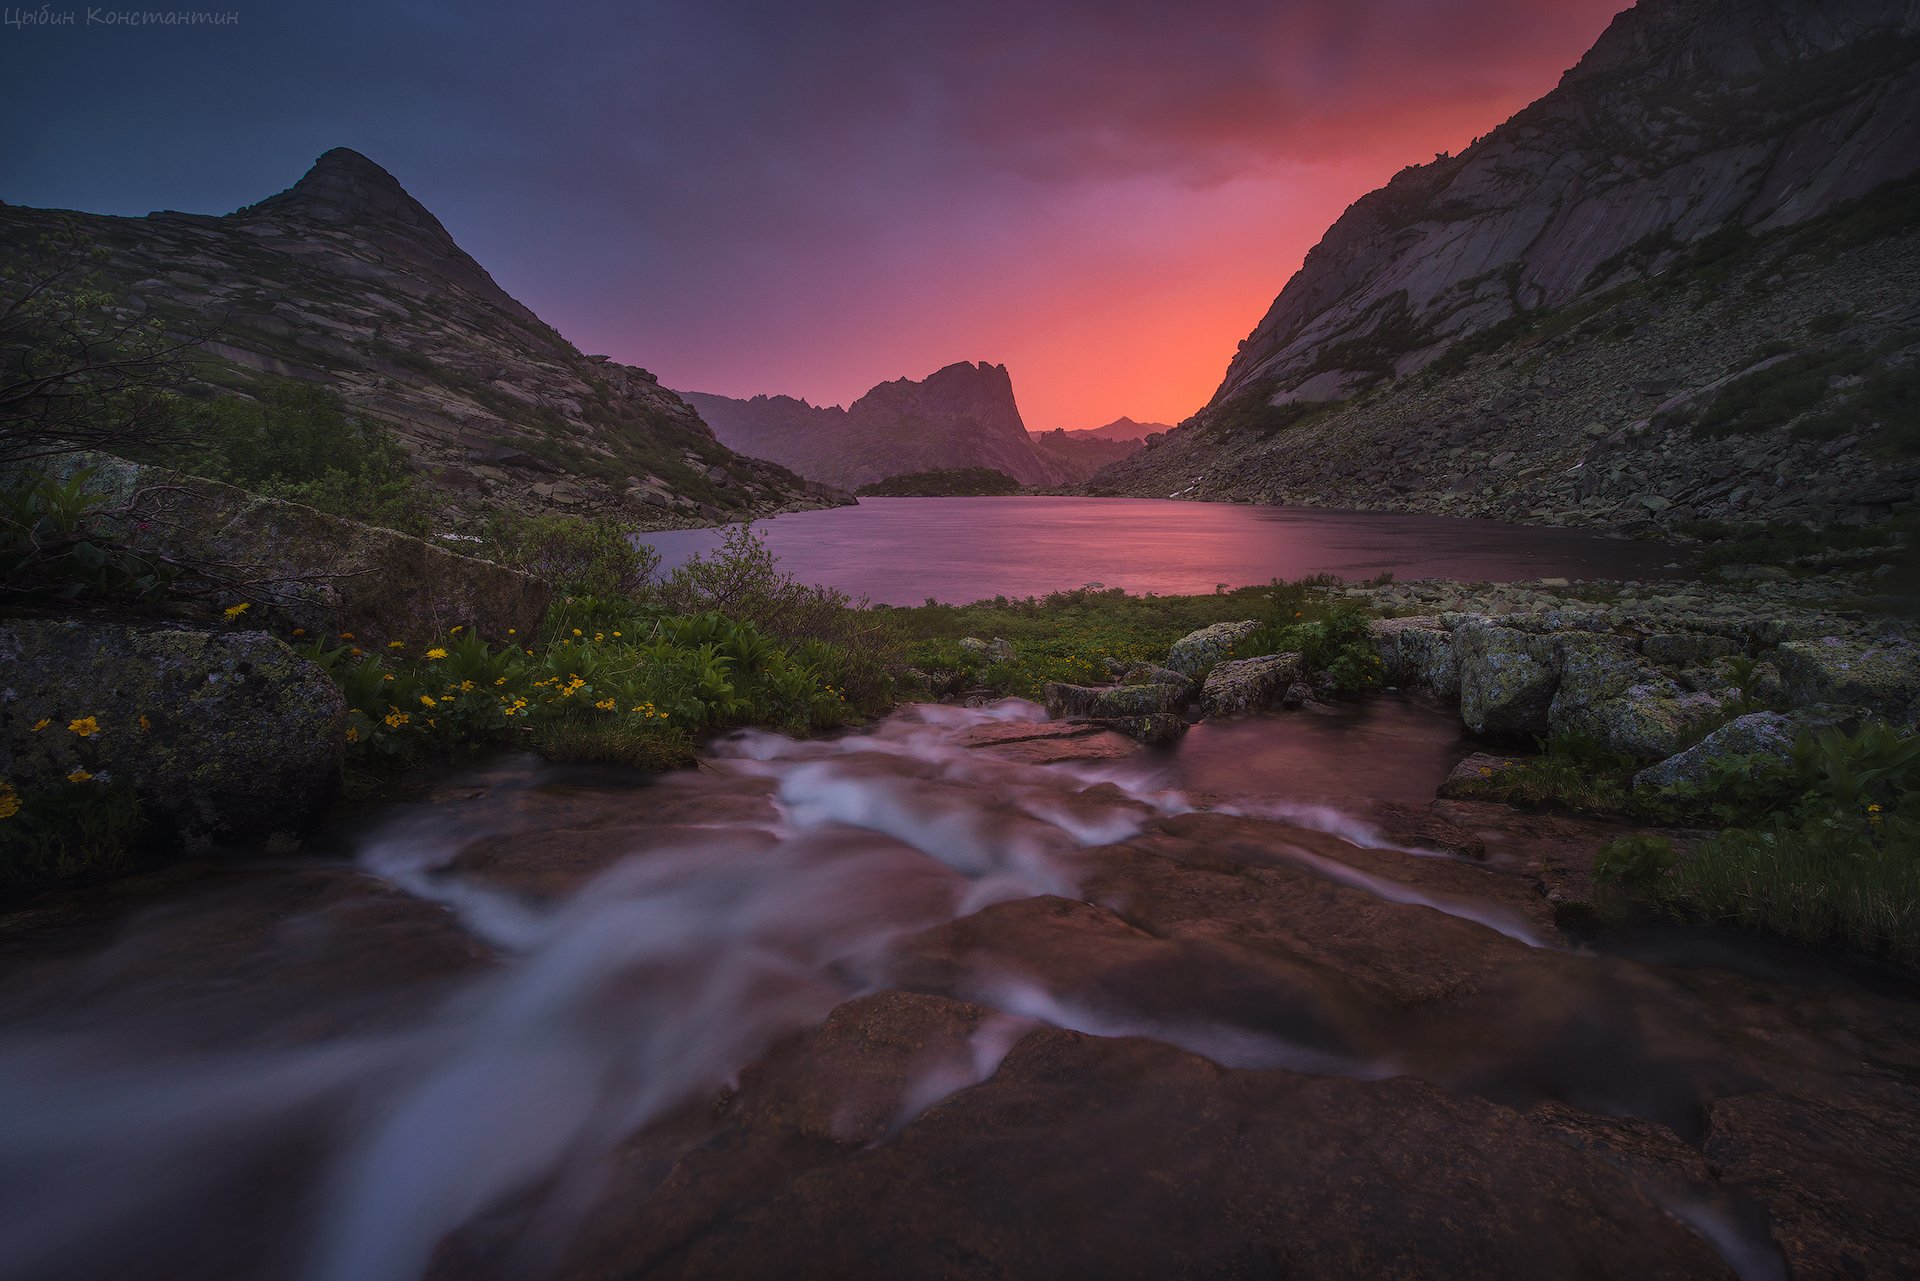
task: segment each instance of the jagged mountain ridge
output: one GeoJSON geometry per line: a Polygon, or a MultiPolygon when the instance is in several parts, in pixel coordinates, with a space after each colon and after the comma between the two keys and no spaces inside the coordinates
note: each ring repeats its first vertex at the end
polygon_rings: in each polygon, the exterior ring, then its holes
{"type": "Polygon", "coordinates": [[[1209,406],[1167,438],[1094,478],[1101,491],[1425,509],[1604,525],[1691,518],[1854,520],[1911,499],[1908,459],[1888,456],[1889,416],[1873,417],[1854,384],[1910,378],[1920,339],[1913,308],[1917,218],[1911,176],[1920,166],[1920,5],[1837,0],[1648,0],[1620,16],[1556,89],[1463,152],[1407,171],[1357,202],[1326,234],[1237,353],[1209,406]],[[1826,393],[1777,423],[1749,417],[1733,431],[1701,431],[1699,419],[1726,420],[1715,398],[1756,399],[1810,366],[1835,371],[1826,393]],[[1863,416],[1853,428],[1837,417],[1849,404],[1863,416]]]}
{"type": "Polygon", "coordinates": [[[901,475],[979,467],[1000,471],[1026,485],[1054,485],[1084,476],[1037,451],[1023,423],[1006,366],[965,361],[946,366],[921,380],[902,378],[879,384],[848,406],[816,407],[801,399],[778,395],[742,399],[701,392],[682,392],[728,446],[750,456],[769,459],[809,479],[848,489],[901,475]]]}
{"type": "Polygon", "coordinates": [[[1150,435],[1171,430],[1171,425],[1157,422],[1137,422],[1129,417],[1123,416],[1111,422],[1092,429],[1067,429],[1057,428],[1051,433],[1033,433],[1051,435],[1060,434],[1071,440],[1095,440],[1140,441],[1150,435]]]}
{"type": "Polygon", "coordinates": [[[23,258],[48,233],[75,228],[105,252],[96,274],[122,310],[161,317],[171,332],[211,335],[202,348],[208,381],[244,395],[267,379],[288,378],[331,384],[355,411],[390,425],[430,480],[457,495],[518,505],[603,509],[649,525],[811,505],[827,497],[781,469],[726,450],[693,409],[644,370],[582,353],[503,289],[388,172],[356,151],[327,151],[292,188],[222,217],[165,211],[134,218],[0,205],[0,257],[23,258]]]}

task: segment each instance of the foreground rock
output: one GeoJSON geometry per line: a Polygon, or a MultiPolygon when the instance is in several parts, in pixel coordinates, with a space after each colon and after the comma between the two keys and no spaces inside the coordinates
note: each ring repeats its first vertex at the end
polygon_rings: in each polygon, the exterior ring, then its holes
{"type": "Polygon", "coordinates": [[[1212,1276],[1502,1278],[1573,1276],[1643,1280],[1732,1276],[1710,1249],[1644,1195],[1629,1177],[1502,1108],[1408,1079],[1373,1083],[1226,1068],[1166,1045],[1040,1028],[1021,1038],[990,1078],[912,1119],[912,1084],[932,1064],[970,1062],[990,1012],[931,996],[887,992],[840,1008],[820,1031],[753,1071],[713,1140],[687,1155],[649,1198],[628,1208],[619,1233],[594,1239],[565,1276],[789,1276],[800,1258],[808,1275],[985,1278],[1212,1276]],[[1117,1169],[1152,1172],[1151,1177],[1114,1177],[1117,1169]],[[818,1084],[838,1080],[852,1100],[818,1084]]]}
{"type": "Polygon", "coordinates": [[[207,566],[239,584],[234,593],[253,607],[248,622],[265,618],[318,633],[350,632],[362,640],[415,639],[444,635],[454,625],[473,627],[490,636],[533,633],[551,599],[551,587],[527,574],[439,547],[430,542],[214,482],[93,453],[59,459],[53,470],[63,476],[84,468],[94,474],[91,488],[106,495],[109,508],[127,507],[134,515],[125,534],[132,543],[207,566]]]}
{"type": "Polygon", "coordinates": [[[1281,701],[1289,687],[1305,675],[1304,662],[1299,654],[1288,653],[1221,662],[1215,665],[1206,677],[1200,696],[1202,712],[1207,717],[1228,717],[1264,710],[1281,701]]]}
{"type": "Polygon", "coordinates": [[[225,633],[80,621],[12,620],[0,625],[0,774],[24,793],[81,785],[106,789],[129,784],[145,816],[161,833],[191,846],[258,840],[280,833],[298,833],[317,821],[338,790],[345,749],[346,709],[341,691],[321,669],[264,632],[225,633]]]}
{"type": "Polygon", "coordinates": [[[1169,652],[1165,667],[1190,678],[1196,677],[1214,664],[1229,656],[1237,644],[1259,631],[1262,625],[1258,620],[1244,620],[1235,622],[1222,622],[1199,629],[1176,641],[1169,652]]]}

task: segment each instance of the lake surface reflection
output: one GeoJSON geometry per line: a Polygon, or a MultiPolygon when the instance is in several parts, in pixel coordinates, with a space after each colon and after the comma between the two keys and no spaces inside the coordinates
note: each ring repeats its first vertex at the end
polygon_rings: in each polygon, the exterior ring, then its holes
{"type": "MultiPolygon", "coordinates": [[[[1186,594],[1330,572],[1356,582],[1388,572],[1401,579],[1436,577],[1475,581],[1510,581],[1540,577],[1643,579],[1675,576],[1685,555],[1668,544],[1606,537],[1591,531],[1524,526],[1439,516],[1155,500],[1017,496],[1013,497],[864,499],[855,507],[791,514],[761,525],[784,570],[803,581],[823,583],[883,605],[915,605],[930,597],[953,604],[1002,595],[1020,597],[1096,584],[1137,593],[1186,594]]],[[[718,545],[721,531],[706,529],[647,534],[669,568],[718,545]]]]}

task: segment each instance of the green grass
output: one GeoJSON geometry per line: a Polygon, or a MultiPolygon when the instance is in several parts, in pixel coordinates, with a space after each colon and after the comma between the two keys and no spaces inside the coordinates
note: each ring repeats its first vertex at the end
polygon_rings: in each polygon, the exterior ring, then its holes
{"type": "Polygon", "coordinates": [[[1837,947],[1920,967],[1920,844],[1912,823],[1879,833],[1859,816],[1847,827],[1783,820],[1758,829],[1730,830],[1714,838],[1664,874],[1652,891],[1652,903],[1675,916],[1706,922],[1733,925],[1807,943],[1837,947]]]}
{"type": "Polygon", "coordinates": [[[1037,598],[998,598],[962,606],[935,604],[884,611],[905,637],[904,662],[939,678],[960,678],[1002,693],[1032,697],[1049,681],[1085,684],[1110,680],[1108,661],[1163,663],[1172,644],[1189,633],[1215,623],[1251,619],[1265,624],[1262,634],[1240,646],[1241,656],[1278,651],[1261,645],[1312,651],[1308,660],[1330,666],[1342,660],[1357,674],[1373,655],[1363,638],[1365,618],[1321,590],[1336,580],[1319,578],[1198,595],[1131,595],[1119,589],[1084,588],[1037,598]],[[1004,638],[1015,647],[1012,663],[987,664],[956,643],[969,636],[985,639],[1004,638]],[[1339,629],[1331,643],[1325,629],[1339,629]],[[1354,646],[1365,647],[1364,659],[1354,646]]]}

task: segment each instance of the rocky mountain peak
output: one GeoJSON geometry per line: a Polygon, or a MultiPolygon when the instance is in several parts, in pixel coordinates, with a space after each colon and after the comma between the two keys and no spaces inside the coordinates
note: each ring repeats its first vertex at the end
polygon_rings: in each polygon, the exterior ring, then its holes
{"type": "Polygon", "coordinates": [[[232,217],[241,221],[269,220],[305,228],[326,228],[350,235],[380,256],[405,264],[409,269],[426,269],[528,323],[540,324],[529,312],[497,285],[490,275],[460,247],[439,220],[388,171],[357,151],[339,146],[324,153],[298,182],[284,191],[237,211],[232,217]]]}
{"type": "Polygon", "coordinates": [[[314,222],[360,224],[379,222],[395,223],[433,232],[451,241],[443,227],[388,171],[359,152],[339,146],[324,153],[294,186],[240,211],[244,215],[294,215],[314,222]]]}

